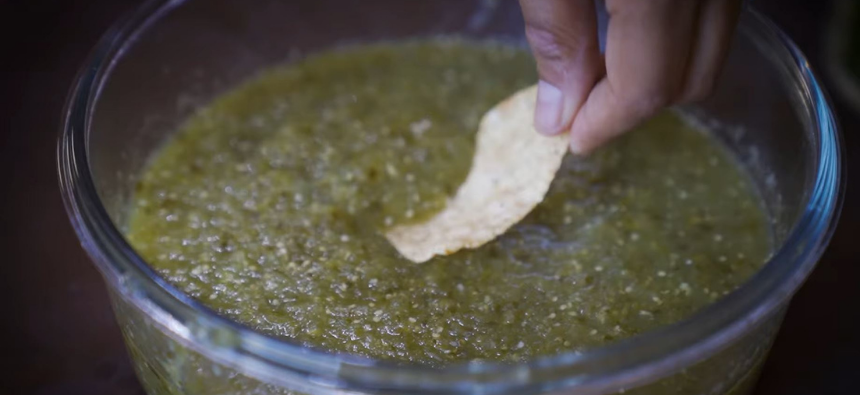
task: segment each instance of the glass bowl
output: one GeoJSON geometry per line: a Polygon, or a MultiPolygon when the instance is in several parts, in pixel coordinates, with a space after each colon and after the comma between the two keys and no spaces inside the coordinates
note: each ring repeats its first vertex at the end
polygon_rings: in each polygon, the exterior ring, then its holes
{"type": "Polygon", "coordinates": [[[82,243],[105,278],[120,326],[142,383],[150,394],[364,394],[479,394],[569,393],[574,394],[741,394],[750,392],[791,297],[814,267],[834,229],[844,190],[844,163],[839,132],[827,97],[803,55],[770,21],[749,8],[743,12],[728,62],[711,99],[681,109],[709,125],[744,165],[757,185],[771,217],[775,251],[762,270],[738,289],[682,322],[583,353],[565,353],[517,364],[467,363],[440,368],[383,362],[352,355],[332,354],[263,335],[226,319],[179,291],[149,267],[123,237],[126,208],[138,174],[150,155],[183,120],[214,97],[268,67],[290,61],[319,50],[349,43],[444,35],[502,40],[524,45],[522,18],[516,1],[468,0],[401,1],[265,0],[242,2],[224,0],[148,1],[104,36],[79,74],[69,95],[58,149],[60,179],[67,210],[82,243]]]}

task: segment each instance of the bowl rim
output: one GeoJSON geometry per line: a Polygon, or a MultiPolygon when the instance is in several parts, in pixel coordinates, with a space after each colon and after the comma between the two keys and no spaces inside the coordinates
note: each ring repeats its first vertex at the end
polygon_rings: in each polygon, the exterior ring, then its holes
{"type": "Polygon", "coordinates": [[[465,362],[442,367],[401,364],[347,354],[332,353],[259,333],[246,326],[223,317],[162,279],[131,247],[108,214],[97,193],[89,165],[88,147],[90,120],[102,88],[117,61],[140,34],[186,0],[149,0],[116,24],[102,37],[75,79],[66,102],[58,146],[58,173],[66,210],[82,244],[111,287],[121,290],[117,294],[148,314],[171,338],[215,361],[269,382],[310,381],[317,390],[418,391],[425,393],[520,393],[573,387],[586,394],[629,388],[668,374],[710,356],[759,325],[776,312],[808,276],[832,236],[841,209],[846,181],[842,138],[829,99],[803,54],[781,30],[755,10],[745,6],[739,29],[766,41],[770,52],[797,86],[815,137],[816,173],[804,212],[785,241],[759,271],[735,291],[684,320],[624,340],[581,353],[569,352],[513,364],[478,362],[465,362]]]}

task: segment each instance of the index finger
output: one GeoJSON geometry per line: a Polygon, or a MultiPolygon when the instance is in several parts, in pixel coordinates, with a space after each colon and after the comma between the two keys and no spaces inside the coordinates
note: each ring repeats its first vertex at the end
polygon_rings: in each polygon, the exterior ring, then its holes
{"type": "Polygon", "coordinates": [[[576,153],[586,153],[637,124],[677,98],[682,92],[692,44],[699,1],[683,0],[660,0],[644,1],[610,0],[606,3],[610,18],[607,36],[606,53],[606,74],[592,90],[573,122],[571,129],[571,150],[576,153]]]}

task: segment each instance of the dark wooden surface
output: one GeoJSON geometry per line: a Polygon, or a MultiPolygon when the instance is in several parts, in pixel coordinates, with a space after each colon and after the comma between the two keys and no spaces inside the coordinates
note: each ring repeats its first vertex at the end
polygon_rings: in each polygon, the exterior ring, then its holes
{"type": "MultiPolygon", "coordinates": [[[[100,279],[79,246],[63,210],[56,182],[55,145],[62,105],[74,74],[96,40],[112,21],[139,1],[133,0],[0,0],[0,162],[4,178],[0,191],[0,223],[3,227],[0,261],[0,323],[0,394],[73,395],[142,394],[128,361],[100,279]]],[[[758,386],[756,394],[808,394],[845,395],[860,393],[858,373],[860,350],[860,265],[855,264],[860,253],[860,214],[855,187],[850,187],[842,219],[835,237],[818,268],[796,296],[758,386]]],[[[827,1],[797,0],[763,0],[755,2],[794,38],[816,66],[820,66],[822,50],[821,30],[826,23],[827,1]]],[[[854,135],[860,125],[860,116],[836,97],[837,107],[849,151],[851,174],[858,174],[858,138],[854,135]]]]}

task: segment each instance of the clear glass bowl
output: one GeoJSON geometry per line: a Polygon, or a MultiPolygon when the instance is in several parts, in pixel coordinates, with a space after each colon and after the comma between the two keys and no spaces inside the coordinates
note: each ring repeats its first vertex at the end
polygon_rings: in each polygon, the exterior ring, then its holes
{"type": "Polygon", "coordinates": [[[752,10],[745,10],[724,72],[711,99],[683,109],[708,124],[744,164],[756,182],[773,220],[774,255],[759,273],[734,292],[682,322],[581,354],[562,354],[518,364],[468,363],[442,368],[394,364],[348,355],[331,354],[262,335],[221,317],[167,283],[142,260],[123,238],[124,211],[142,165],[182,120],[213,97],[266,68],[339,44],[438,35],[501,39],[524,45],[522,20],[516,1],[470,0],[437,0],[433,1],[369,0],[354,3],[334,0],[277,1],[165,0],[148,2],[106,34],[79,75],[69,96],[59,148],[59,173],[67,209],[83,245],[105,277],[119,322],[142,382],[150,394],[285,394],[386,393],[409,394],[524,394],[528,393],[741,394],[750,391],[791,297],[815,265],[834,228],[844,189],[844,166],[840,137],[827,96],[802,54],[772,23],[752,10]]]}

